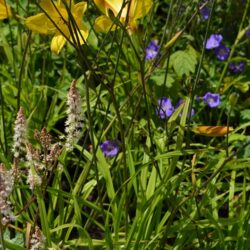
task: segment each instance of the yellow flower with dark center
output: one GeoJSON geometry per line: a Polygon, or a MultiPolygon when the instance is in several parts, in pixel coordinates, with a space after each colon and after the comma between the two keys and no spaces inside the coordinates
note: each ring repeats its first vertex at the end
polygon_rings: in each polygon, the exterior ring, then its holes
{"type": "Polygon", "coordinates": [[[94,27],[97,32],[106,32],[114,30],[118,27],[115,25],[113,25],[112,16],[118,17],[121,24],[125,25],[127,16],[128,18],[128,27],[130,32],[136,31],[137,25],[137,20],[145,16],[149,11],[152,6],[152,0],[132,0],[129,2],[127,1],[125,5],[125,0],[94,0],[96,5],[104,15],[101,16],[96,19],[94,27]]]}
{"type": "Polygon", "coordinates": [[[26,24],[29,29],[35,32],[43,34],[54,34],[51,43],[51,51],[57,54],[59,54],[67,39],[76,44],[84,44],[88,36],[89,32],[86,26],[82,22],[82,17],[87,7],[87,2],[82,2],[75,4],[73,0],[62,1],[58,0],[57,2],[50,0],[41,0],[40,6],[44,13],[40,13],[36,15],[28,17],[26,20],[26,24]],[[67,7],[66,5],[62,2],[67,2],[67,7]],[[69,9],[71,14],[68,13],[69,9]]]}
{"type": "Polygon", "coordinates": [[[9,4],[8,6],[6,0],[0,0],[0,20],[3,20],[7,18],[12,16],[12,14],[9,4]]]}

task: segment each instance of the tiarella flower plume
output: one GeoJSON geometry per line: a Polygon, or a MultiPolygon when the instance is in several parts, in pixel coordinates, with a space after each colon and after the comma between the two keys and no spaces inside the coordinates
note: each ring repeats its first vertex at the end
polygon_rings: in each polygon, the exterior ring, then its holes
{"type": "Polygon", "coordinates": [[[30,250],[45,250],[45,239],[46,241],[45,237],[38,226],[35,227],[35,231],[32,235],[30,241],[30,250]]]}
{"type": "Polygon", "coordinates": [[[0,0],[0,20],[3,20],[12,16],[12,14],[11,9],[9,5],[7,5],[6,0],[0,0]]]}
{"type": "Polygon", "coordinates": [[[245,62],[231,62],[228,67],[231,72],[235,74],[239,74],[243,72],[245,66],[245,62]]]}
{"type": "Polygon", "coordinates": [[[158,100],[158,105],[156,109],[156,113],[161,119],[165,119],[171,116],[174,111],[174,106],[173,108],[172,103],[170,99],[166,97],[162,97],[162,98],[158,100]]]}
{"type": "Polygon", "coordinates": [[[15,216],[13,214],[11,209],[11,205],[9,201],[9,197],[13,189],[14,183],[14,179],[13,174],[11,170],[8,171],[3,164],[0,164],[0,212],[2,219],[2,221],[0,221],[1,224],[5,225],[11,221],[13,221],[15,220],[15,216]]]}
{"type": "Polygon", "coordinates": [[[225,45],[221,43],[219,47],[215,48],[215,54],[217,59],[221,61],[227,60],[228,56],[229,58],[230,52],[230,48],[226,47],[225,45]]]}
{"type": "Polygon", "coordinates": [[[137,20],[145,16],[149,11],[153,3],[152,0],[132,0],[128,2],[121,0],[93,0],[96,5],[104,15],[101,16],[96,19],[94,27],[97,32],[105,32],[112,31],[118,28],[114,23],[114,17],[119,18],[120,24],[125,25],[127,17],[128,18],[127,22],[129,31],[132,32],[137,29],[137,20]]]}
{"type": "Polygon", "coordinates": [[[30,189],[33,190],[36,188],[34,187],[40,187],[42,183],[42,179],[41,178],[37,173],[37,172],[34,167],[35,166],[30,166],[28,173],[27,182],[27,184],[29,184],[30,189]]]}
{"type": "Polygon", "coordinates": [[[146,60],[154,60],[156,57],[159,50],[159,46],[160,47],[157,42],[157,41],[154,40],[150,42],[146,49],[146,60]]]}
{"type": "Polygon", "coordinates": [[[77,90],[76,86],[76,82],[77,81],[73,80],[68,94],[67,105],[68,105],[67,114],[67,119],[65,124],[66,140],[65,148],[69,151],[73,150],[73,145],[77,143],[80,138],[82,133],[83,123],[83,122],[82,101],[80,95],[77,90]]]}
{"type": "Polygon", "coordinates": [[[213,49],[219,47],[221,42],[223,39],[222,35],[220,34],[212,34],[208,39],[206,42],[206,46],[205,44],[206,49],[213,49]]]}
{"type": "Polygon", "coordinates": [[[45,13],[40,13],[36,15],[28,17],[26,20],[26,24],[29,29],[35,32],[48,35],[53,34],[54,36],[51,43],[51,51],[57,54],[59,54],[65,43],[68,40],[75,44],[80,45],[84,44],[88,36],[89,32],[87,28],[82,21],[82,17],[87,7],[87,2],[80,2],[75,5],[73,0],[69,1],[61,1],[59,0],[55,2],[50,0],[42,0],[39,4],[45,13]],[[68,8],[70,8],[71,14],[68,13],[68,8]],[[68,2],[69,3],[67,7],[64,5],[68,2]]]}
{"type": "Polygon", "coordinates": [[[209,107],[214,108],[220,105],[220,95],[218,94],[214,94],[210,92],[207,92],[202,98],[209,107]]]}
{"type": "Polygon", "coordinates": [[[24,157],[26,152],[27,136],[27,130],[26,119],[25,117],[23,108],[21,107],[18,112],[17,115],[15,122],[14,131],[13,143],[12,150],[13,153],[15,158],[19,158],[24,157]]]}
{"type": "Polygon", "coordinates": [[[100,146],[101,149],[104,155],[107,156],[113,157],[117,155],[119,151],[119,142],[115,140],[107,140],[103,142],[100,146]]]}

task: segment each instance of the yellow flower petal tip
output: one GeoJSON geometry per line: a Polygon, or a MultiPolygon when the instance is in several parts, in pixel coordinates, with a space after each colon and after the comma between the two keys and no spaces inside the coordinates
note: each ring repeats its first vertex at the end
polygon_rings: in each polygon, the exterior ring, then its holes
{"type": "Polygon", "coordinates": [[[5,0],[0,0],[0,20],[3,20],[8,18],[12,16],[12,12],[10,7],[6,2],[5,0]]]}
{"type": "Polygon", "coordinates": [[[128,1],[125,5],[125,1],[121,0],[94,0],[95,4],[100,10],[104,15],[96,19],[95,24],[96,31],[105,32],[115,30],[117,27],[113,25],[114,17],[117,17],[122,25],[125,25],[127,19],[128,29],[131,33],[137,30],[136,27],[136,21],[144,16],[148,13],[151,8],[153,4],[152,0],[131,0],[129,5],[128,1]]]}
{"type": "Polygon", "coordinates": [[[205,136],[214,137],[223,136],[234,130],[233,127],[221,126],[199,126],[192,128],[192,131],[197,134],[205,136]]]}
{"type": "Polygon", "coordinates": [[[41,0],[40,5],[44,11],[44,13],[38,13],[37,15],[31,16],[26,19],[26,26],[31,30],[38,33],[47,35],[52,34],[54,35],[50,46],[52,52],[58,54],[61,50],[67,40],[77,46],[84,44],[89,35],[89,31],[82,22],[82,17],[85,12],[87,8],[87,2],[80,2],[75,5],[73,0],[64,2],[64,1],[41,0]],[[70,7],[70,15],[68,12],[70,7]]]}

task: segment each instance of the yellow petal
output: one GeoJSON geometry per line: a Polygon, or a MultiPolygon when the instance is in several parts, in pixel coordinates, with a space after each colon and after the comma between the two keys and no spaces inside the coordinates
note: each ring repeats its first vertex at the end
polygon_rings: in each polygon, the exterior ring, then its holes
{"type": "Polygon", "coordinates": [[[4,1],[1,1],[0,4],[0,20],[2,20],[12,16],[12,13],[10,8],[7,4],[6,5],[4,1]]]}
{"type": "Polygon", "coordinates": [[[232,127],[222,126],[196,126],[198,127],[194,127],[192,130],[194,133],[206,136],[213,137],[222,136],[227,134],[228,133],[233,131],[233,129],[232,127]]]}
{"type": "Polygon", "coordinates": [[[46,15],[43,13],[39,13],[39,14],[32,16],[28,17],[25,22],[27,27],[31,30],[35,32],[37,32],[43,34],[50,34],[55,33],[56,28],[54,26],[52,29],[51,24],[51,23],[48,19],[46,15]]]}
{"type": "Polygon", "coordinates": [[[53,14],[54,12],[55,14],[56,8],[54,7],[58,5],[54,4],[53,4],[51,0],[41,0],[40,2],[40,6],[42,9],[44,11],[49,15],[53,14]]]}
{"type": "Polygon", "coordinates": [[[117,16],[121,9],[123,4],[123,0],[94,0],[94,1],[96,5],[100,10],[100,11],[108,16],[110,9],[114,14],[116,16],[117,16]]]}
{"type": "Polygon", "coordinates": [[[76,3],[78,4],[74,5],[73,10],[72,12],[75,17],[75,18],[79,18],[82,19],[82,17],[85,12],[87,8],[87,3],[85,2],[79,2],[81,3],[76,3]]]}
{"type": "Polygon", "coordinates": [[[149,11],[152,6],[153,3],[152,0],[132,0],[130,7],[129,14],[129,16],[131,20],[136,20],[145,16],[149,11]]]}
{"type": "Polygon", "coordinates": [[[56,54],[59,54],[64,45],[66,41],[66,38],[63,36],[59,34],[57,35],[56,35],[52,38],[51,45],[51,51],[56,54]]]}
{"type": "Polygon", "coordinates": [[[116,29],[116,25],[113,25],[113,23],[111,19],[108,17],[103,15],[95,19],[94,29],[97,31],[95,32],[105,32],[112,31],[116,29]]]}
{"type": "Polygon", "coordinates": [[[85,27],[81,27],[81,28],[78,32],[77,30],[77,34],[74,34],[74,36],[72,39],[72,35],[70,39],[72,42],[77,44],[80,45],[84,44],[87,38],[88,38],[89,32],[87,28],[85,27]]]}

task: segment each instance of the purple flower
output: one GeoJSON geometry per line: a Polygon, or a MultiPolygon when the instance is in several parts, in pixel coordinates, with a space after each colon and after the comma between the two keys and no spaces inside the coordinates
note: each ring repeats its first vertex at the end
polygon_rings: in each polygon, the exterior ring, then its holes
{"type": "Polygon", "coordinates": [[[228,67],[229,67],[229,69],[232,73],[239,74],[243,72],[245,64],[245,62],[241,62],[243,61],[239,62],[231,62],[228,67]]]}
{"type": "Polygon", "coordinates": [[[204,7],[200,9],[200,14],[204,20],[208,20],[209,19],[211,10],[206,6],[204,6],[204,7]]]}
{"type": "Polygon", "coordinates": [[[158,105],[156,110],[156,114],[162,119],[166,119],[166,118],[171,116],[171,115],[174,111],[174,107],[172,105],[171,100],[166,97],[162,97],[162,98],[158,100],[158,105]]]}
{"type": "MultiPolygon", "coordinates": [[[[183,103],[183,100],[181,99],[177,102],[176,109],[183,103]]],[[[193,108],[192,107],[190,117],[192,117],[193,116],[195,112],[193,108]]],[[[182,112],[178,115],[181,116],[182,116],[182,112]]]]}
{"type": "Polygon", "coordinates": [[[156,58],[158,51],[160,46],[158,45],[157,41],[154,40],[150,42],[146,49],[146,60],[152,60],[156,58]]]}
{"type": "Polygon", "coordinates": [[[107,140],[103,142],[100,146],[100,147],[102,151],[105,156],[110,156],[112,157],[117,155],[119,151],[119,146],[118,141],[112,140],[107,140]]]}
{"type": "Polygon", "coordinates": [[[221,43],[220,46],[215,49],[215,54],[217,59],[222,61],[226,60],[229,56],[230,52],[230,48],[226,47],[225,45],[221,43]]]}
{"type": "Polygon", "coordinates": [[[246,31],[246,35],[249,40],[250,38],[250,28],[246,31]]]}
{"type": "Polygon", "coordinates": [[[214,94],[210,92],[207,92],[202,98],[206,103],[209,107],[214,108],[220,105],[220,95],[218,94],[214,94]]]}
{"type": "Polygon", "coordinates": [[[221,42],[223,39],[222,35],[220,34],[214,34],[210,35],[210,36],[206,42],[206,49],[213,49],[219,47],[221,42]]]}

